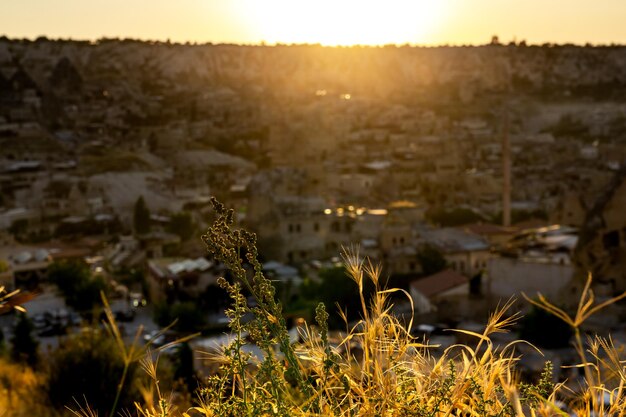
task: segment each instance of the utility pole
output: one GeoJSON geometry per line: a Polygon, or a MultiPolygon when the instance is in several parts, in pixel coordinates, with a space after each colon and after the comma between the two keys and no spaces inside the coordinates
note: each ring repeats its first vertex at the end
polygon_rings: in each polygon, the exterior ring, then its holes
{"type": "Polygon", "coordinates": [[[503,180],[502,211],[503,226],[507,227],[511,226],[511,150],[509,132],[509,111],[505,107],[502,143],[502,158],[503,180]]]}

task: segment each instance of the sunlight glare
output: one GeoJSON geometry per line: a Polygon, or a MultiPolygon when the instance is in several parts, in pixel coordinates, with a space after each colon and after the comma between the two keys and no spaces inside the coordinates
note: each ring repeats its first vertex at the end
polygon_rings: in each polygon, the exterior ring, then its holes
{"type": "Polygon", "coordinates": [[[384,2],[369,0],[328,0],[306,1],[280,0],[249,0],[247,10],[250,22],[254,22],[261,38],[270,43],[320,43],[324,45],[380,45],[394,43],[427,43],[432,32],[441,22],[444,9],[444,2],[431,0],[388,0],[384,2]]]}

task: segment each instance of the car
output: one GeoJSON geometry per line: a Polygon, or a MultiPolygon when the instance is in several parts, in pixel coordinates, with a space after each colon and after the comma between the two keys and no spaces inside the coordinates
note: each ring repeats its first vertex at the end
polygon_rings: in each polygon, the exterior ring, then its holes
{"type": "Polygon", "coordinates": [[[39,313],[39,314],[34,315],[32,320],[35,328],[37,330],[41,330],[45,328],[50,326],[50,320],[43,313],[39,313]]]}
{"type": "Polygon", "coordinates": [[[130,322],[134,320],[135,316],[135,311],[134,309],[130,309],[128,310],[122,310],[114,311],[113,313],[116,320],[120,322],[130,322]]]}
{"type": "Polygon", "coordinates": [[[131,292],[129,295],[132,306],[136,308],[140,307],[144,307],[147,305],[147,301],[145,297],[141,293],[137,292],[131,292]]]}
{"type": "Polygon", "coordinates": [[[418,324],[411,329],[411,335],[415,337],[420,337],[424,336],[429,337],[436,335],[447,335],[451,333],[446,332],[446,329],[450,327],[445,324],[441,323],[434,324],[422,323],[423,324],[418,324]]]}
{"type": "Polygon", "coordinates": [[[54,325],[50,325],[44,328],[40,331],[38,332],[38,336],[43,337],[49,337],[53,336],[64,335],[66,332],[66,328],[63,326],[56,324],[54,325]]]}
{"type": "Polygon", "coordinates": [[[80,315],[74,312],[70,312],[66,322],[68,326],[77,326],[81,325],[82,321],[80,315]]]}

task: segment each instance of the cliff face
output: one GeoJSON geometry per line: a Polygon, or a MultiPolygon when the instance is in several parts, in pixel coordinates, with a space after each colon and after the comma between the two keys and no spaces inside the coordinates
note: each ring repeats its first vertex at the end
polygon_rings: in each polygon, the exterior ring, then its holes
{"type": "Polygon", "coordinates": [[[575,252],[575,258],[578,270],[579,283],[584,282],[584,278],[589,272],[593,274],[595,282],[604,287],[604,291],[613,293],[626,291],[626,167],[618,171],[605,191],[598,199],[592,208],[588,211],[585,223],[580,231],[578,245],[575,252]]]}
{"type": "Polygon", "coordinates": [[[62,41],[24,42],[1,40],[0,65],[18,62],[45,84],[49,82],[47,75],[58,69],[60,61],[72,70],[74,80],[83,77],[86,82],[101,81],[122,76],[127,82],[144,78],[177,81],[181,86],[214,84],[233,87],[249,85],[268,91],[288,91],[327,89],[335,91],[379,95],[384,95],[437,85],[437,94],[447,94],[443,87],[449,87],[462,98],[486,91],[497,91],[510,88],[527,93],[549,94],[566,90],[570,94],[620,94],[626,87],[626,47],[520,46],[442,47],[437,48],[391,47],[378,48],[372,47],[330,48],[312,45],[306,46],[173,45],[130,41],[104,41],[97,43],[62,41]]]}

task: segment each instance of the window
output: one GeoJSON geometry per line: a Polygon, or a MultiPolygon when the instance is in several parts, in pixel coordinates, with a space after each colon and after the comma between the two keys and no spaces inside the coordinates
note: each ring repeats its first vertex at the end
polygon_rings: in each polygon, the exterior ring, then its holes
{"type": "Polygon", "coordinates": [[[315,232],[318,232],[319,230],[319,225],[318,223],[314,223],[313,228],[315,232]]]}
{"type": "Polygon", "coordinates": [[[302,225],[298,224],[296,226],[296,232],[299,232],[297,233],[301,232],[301,226],[302,225]]]}
{"type": "Polygon", "coordinates": [[[404,244],[405,242],[405,241],[404,237],[400,237],[400,244],[404,244]]]}
{"type": "Polygon", "coordinates": [[[288,232],[291,233],[293,232],[293,226],[294,225],[290,224],[288,226],[288,232]]]}
{"type": "Polygon", "coordinates": [[[620,239],[619,232],[618,230],[614,230],[604,234],[603,239],[604,248],[608,250],[608,249],[617,248],[620,246],[620,239]]]}

